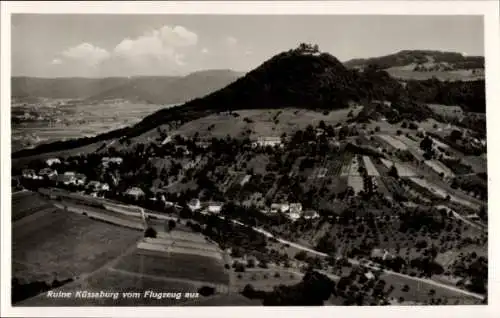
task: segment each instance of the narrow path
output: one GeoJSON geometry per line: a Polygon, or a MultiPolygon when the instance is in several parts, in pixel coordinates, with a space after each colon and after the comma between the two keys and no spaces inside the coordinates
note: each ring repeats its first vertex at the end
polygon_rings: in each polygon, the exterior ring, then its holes
{"type": "Polygon", "coordinates": [[[452,213],[454,217],[460,220],[468,225],[481,230],[484,231],[485,231],[485,227],[484,227],[472,222],[464,217],[458,213],[454,211],[452,213]]]}

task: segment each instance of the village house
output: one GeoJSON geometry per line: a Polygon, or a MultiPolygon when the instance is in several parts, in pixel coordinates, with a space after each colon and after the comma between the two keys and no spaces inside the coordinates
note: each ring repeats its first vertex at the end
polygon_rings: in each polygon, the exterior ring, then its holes
{"type": "Polygon", "coordinates": [[[251,179],[251,175],[245,175],[242,180],[241,179],[240,186],[246,185],[245,184],[251,179]]]}
{"type": "Polygon", "coordinates": [[[208,202],[208,208],[207,208],[209,213],[214,214],[220,214],[221,210],[222,212],[223,203],[214,202],[210,202],[209,204],[208,202]]]}
{"type": "Polygon", "coordinates": [[[108,166],[109,168],[109,164],[112,163],[119,165],[122,164],[123,160],[123,158],[119,157],[103,157],[101,160],[103,166],[107,168],[108,166]]]}
{"type": "Polygon", "coordinates": [[[271,203],[271,208],[270,212],[273,213],[279,213],[277,212],[286,213],[290,208],[290,207],[288,203],[273,203],[272,205],[271,203]]]}
{"type": "Polygon", "coordinates": [[[99,191],[101,184],[99,181],[93,181],[95,180],[91,181],[87,184],[86,188],[92,191],[99,191]]]}
{"type": "Polygon", "coordinates": [[[320,215],[315,211],[310,209],[305,211],[304,212],[302,216],[306,219],[315,219],[320,217],[320,215]]]}
{"type": "Polygon", "coordinates": [[[199,210],[203,207],[201,207],[201,203],[199,199],[193,198],[193,199],[189,201],[187,205],[190,210],[194,212],[195,211],[199,210]]]}
{"type": "Polygon", "coordinates": [[[363,275],[369,280],[373,280],[375,279],[375,275],[370,271],[369,271],[363,275]]]}
{"type": "Polygon", "coordinates": [[[167,136],[162,142],[161,144],[164,145],[170,143],[172,140],[172,136],[167,136]]]}
{"type": "Polygon", "coordinates": [[[49,167],[53,165],[54,164],[61,164],[61,163],[60,159],[56,158],[50,158],[46,160],[46,163],[49,167]]]}
{"type": "Polygon", "coordinates": [[[102,183],[98,181],[91,181],[87,184],[86,188],[92,191],[109,191],[110,188],[108,184],[106,183],[102,183]]]}
{"type": "Polygon", "coordinates": [[[386,250],[384,249],[373,249],[371,253],[371,258],[381,259],[383,260],[392,259],[394,256],[386,250]]]}
{"type": "Polygon", "coordinates": [[[294,212],[290,211],[287,214],[288,218],[292,220],[292,221],[296,221],[296,220],[300,219],[301,215],[302,214],[295,211],[294,212]]]}
{"type": "Polygon", "coordinates": [[[169,208],[174,207],[174,202],[168,201],[167,202],[165,198],[162,194],[161,201],[165,203],[164,204],[165,208],[169,208]]]}
{"type": "Polygon", "coordinates": [[[325,130],[321,128],[316,128],[316,137],[319,137],[325,134],[325,130]]]}
{"type": "Polygon", "coordinates": [[[187,162],[187,163],[183,165],[183,169],[186,170],[188,170],[196,167],[198,164],[200,160],[199,159],[197,160],[191,160],[187,162]]]}
{"type": "Polygon", "coordinates": [[[65,174],[57,176],[56,181],[58,184],[62,184],[67,185],[75,184],[75,176],[70,174],[66,174],[65,172],[65,174]]]}
{"type": "Polygon", "coordinates": [[[132,187],[128,189],[127,190],[124,194],[135,199],[136,200],[137,200],[144,197],[145,195],[144,191],[140,188],[136,187],[132,187]]]}
{"type": "Polygon", "coordinates": [[[38,176],[37,176],[36,172],[32,169],[24,169],[22,172],[22,174],[23,178],[30,179],[37,179],[38,176]]]}
{"type": "Polygon", "coordinates": [[[78,173],[76,174],[75,175],[75,184],[78,185],[84,185],[86,183],[87,177],[83,174],[78,173]]]}
{"type": "Polygon", "coordinates": [[[206,149],[212,144],[208,141],[199,141],[195,142],[195,145],[200,148],[205,149],[206,149]]]}
{"type": "Polygon", "coordinates": [[[279,147],[283,146],[282,143],[281,137],[258,137],[257,141],[256,141],[252,143],[252,147],[265,147],[270,146],[272,147],[281,146],[279,147]]]}
{"type": "Polygon", "coordinates": [[[45,177],[52,180],[56,178],[58,174],[57,171],[50,168],[44,168],[39,171],[39,175],[42,177],[45,177]]]}
{"type": "Polygon", "coordinates": [[[299,214],[299,216],[302,212],[302,204],[300,203],[290,203],[289,206],[289,213],[292,214],[299,214]]]}
{"type": "Polygon", "coordinates": [[[185,145],[175,145],[175,150],[176,152],[181,151],[183,155],[189,155],[190,153],[190,152],[185,145]]]}

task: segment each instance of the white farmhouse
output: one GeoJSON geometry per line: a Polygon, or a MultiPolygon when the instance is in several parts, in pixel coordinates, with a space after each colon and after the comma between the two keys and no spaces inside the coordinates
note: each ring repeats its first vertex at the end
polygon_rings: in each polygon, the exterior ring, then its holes
{"type": "Polygon", "coordinates": [[[103,157],[101,160],[103,166],[107,168],[108,166],[109,168],[109,164],[112,163],[119,165],[122,164],[123,160],[123,158],[119,157],[103,157]]]}
{"type": "Polygon", "coordinates": [[[279,213],[277,212],[285,213],[289,211],[290,207],[288,203],[274,203],[272,204],[271,205],[271,213],[279,213]]]}
{"type": "Polygon", "coordinates": [[[300,203],[291,203],[289,206],[289,213],[299,214],[299,216],[302,212],[302,204],[300,203]]]}
{"type": "Polygon", "coordinates": [[[58,174],[56,170],[53,170],[49,168],[44,168],[39,171],[39,175],[42,177],[46,177],[50,179],[52,179],[56,178],[58,174]]]}
{"type": "Polygon", "coordinates": [[[212,202],[208,204],[208,212],[214,214],[220,214],[220,213],[222,210],[223,204],[221,203],[212,202]]]}
{"type": "Polygon", "coordinates": [[[131,187],[124,193],[128,196],[132,197],[137,200],[138,199],[144,197],[145,195],[144,191],[140,188],[136,187],[131,187]]]}
{"type": "Polygon", "coordinates": [[[24,169],[22,172],[22,176],[27,179],[36,179],[37,177],[37,176],[36,172],[32,169],[24,169]]]}
{"type": "Polygon", "coordinates": [[[201,203],[199,199],[193,198],[195,199],[190,200],[187,205],[190,210],[193,211],[193,212],[201,209],[201,203]]]}
{"type": "Polygon", "coordinates": [[[304,210],[303,217],[306,219],[315,219],[320,217],[320,216],[316,211],[312,210],[306,210],[305,212],[304,210]]]}
{"type": "Polygon", "coordinates": [[[54,164],[59,164],[61,163],[60,159],[56,158],[50,158],[46,160],[46,163],[49,167],[53,165],[54,164]]]}
{"type": "Polygon", "coordinates": [[[281,148],[282,144],[281,137],[259,137],[256,142],[253,142],[252,145],[254,147],[262,147],[271,146],[271,147],[280,146],[281,148]]]}

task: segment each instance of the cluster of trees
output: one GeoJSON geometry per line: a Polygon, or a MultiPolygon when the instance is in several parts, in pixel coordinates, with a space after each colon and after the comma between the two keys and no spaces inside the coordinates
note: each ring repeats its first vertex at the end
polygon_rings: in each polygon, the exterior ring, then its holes
{"type": "Polygon", "coordinates": [[[471,166],[462,162],[462,160],[458,158],[454,159],[455,158],[445,158],[442,156],[440,156],[439,159],[442,163],[446,165],[452,171],[457,175],[460,175],[469,174],[473,172],[473,170],[471,166]]]}
{"type": "Polygon", "coordinates": [[[431,79],[422,81],[412,80],[407,81],[406,88],[409,96],[419,102],[426,103],[431,103],[447,105],[458,105],[463,107],[466,111],[484,113],[486,110],[485,87],[485,80],[469,81],[461,81],[445,82],[435,79],[431,79]]]}
{"type": "Polygon", "coordinates": [[[408,211],[405,213],[400,215],[400,226],[399,230],[405,233],[409,231],[420,231],[423,229],[431,233],[440,233],[444,229],[447,224],[448,217],[445,211],[439,211],[439,213],[429,209],[413,209],[408,211]]]}
{"type": "Polygon", "coordinates": [[[187,224],[193,231],[201,233],[219,244],[223,249],[230,248],[239,250],[242,254],[247,254],[255,252],[261,252],[265,253],[267,250],[267,238],[263,235],[254,231],[251,227],[239,225],[235,224],[228,219],[221,219],[214,215],[210,215],[206,216],[198,214],[194,214],[193,219],[198,222],[188,222],[187,224]],[[203,223],[203,226],[198,225],[203,223]]]}
{"type": "Polygon", "coordinates": [[[243,296],[253,299],[261,299],[264,306],[322,306],[335,292],[335,283],[326,276],[315,271],[309,271],[304,276],[301,282],[295,285],[290,286],[280,285],[275,287],[273,291],[267,292],[255,290],[252,285],[247,285],[242,292],[243,296]]]}
{"type": "Polygon", "coordinates": [[[454,274],[460,277],[466,277],[468,281],[465,283],[465,287],[472,291],[479,293],[485,294],[487,293],[488,275],[488,261],[487,257],[481,256],[478,257],[475,252],[472,252],[457,260],[452,266],[453,275],[454,274]]]}
{"type": "Polygon", "coordinates": [[[403,121],[402,127],[407,129],[407,120],[411,123],[409,129],[415,129],[419,128],[412,121],[423,121],[427,119],[436,117],[436,114],[427,106],[408,97],[406,92],[402,91],[390,97],[388,97],[391,102],[391,106],[378,102],[373,102],[365,103],[365,106],[355,119],[358,122],[367,122],[370,120],[379,120],[383,117],[385,117],[389,123],[394,124],[403,121]]]}
{"type": "Polygon", "coordinates": [[[488,194],[487,181],[484,180],[475,175],[468,175],[466,176],[458,176],[454,178],[451,182],[451,187],[455,189],[461,189],[467,193],[471,193],[471,192],[477,196],[482,200],[487,200],[488,194]]]}
{"type": "Polygon", "coordinates": [[[430,160],[434,157],[435,153],[433,146],[433,141],[429,136],[425,136],[425,137],[420,143],[420,147],[424,152],[424,157],[426,160],[430,160]]]}

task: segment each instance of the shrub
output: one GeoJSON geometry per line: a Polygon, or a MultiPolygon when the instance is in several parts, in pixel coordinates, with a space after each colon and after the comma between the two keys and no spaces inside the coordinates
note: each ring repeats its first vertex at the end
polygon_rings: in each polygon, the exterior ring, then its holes
{"type": "Polygon", "coordinates": [[[202,286],[202,287],[198,289],[198,293],[203,296],[206,297],[210,296],[214,294],[215,294],[215,288],[208,286],[202,286]]]}
{"type": "Polygon", "coordinates": [[[157,233],[155,229],[151,227],[148,227],[145,232],[144,235],[146,237],[155,238],[157,237],[157,233]]]}

